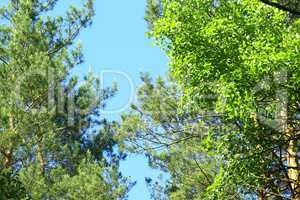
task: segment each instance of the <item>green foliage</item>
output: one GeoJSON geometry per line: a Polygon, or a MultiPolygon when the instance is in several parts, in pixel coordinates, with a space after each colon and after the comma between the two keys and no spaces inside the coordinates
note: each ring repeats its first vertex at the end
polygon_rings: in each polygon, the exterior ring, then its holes
{"type": "Polygon", "coordinates": [[[25,189],[22,185],[21,181],[19,179],[18,175],[13,174],[13,173],[11,169],[2,169],[0,173],[0,182],[1,186],[0,191],[0,199],[7,199],[7,200],[11,199],[11,200],[15,199],[16,200],[21,199],[25,197],[25,189]]]}
{"type": "Polygon", "coordinates": [[[300,17],[300,2],[297,0],[287,0],[289,1],[283,0],[278,0],[274,1],[266,0],[261,0],[261,2],[265,3],[265,4],[276,8],[283,11],[288,12],[288,15],[291,20],[296,19],[300,17]]]}
{"type": "MultiPolygon", "coordinates": [[[[212,155],[209,155],[205,148],[201,145],[207,136],[208,130],[205,126],[206,123],[213,123],[213,120],[209,121],[207,117],[202,117],[195,113],[185,110],[180,110],[180,99],[182,95],[176,84],[167,84],[159,77],[154,84],[146,74],[142,76],[143,83],[138,92],[138,103],[132,106],[132,111],[128,115],[123,115],[121,124],[118,130],[119,134],[119,140],[125,142],[124,145],[128,151],[132,152],[145,154],[148,158],[151,167],[160,169],[169,173],[172,177],[164,188],[159,183],[155,183],[150,179],[146,180],[151,189],[153,199],[161,200],[167,198],[177,200],[182,200],[201,199],[205,190],[210,186],[219,168],[219,163],[217,158],[212,155]]],[[[218,125],[214,126],[217,130],[218,125]]]]}
{"type": "Polygon", "coordinates": [[[99,82],[91,73],[86,76],[80,85],[77,77],[70,76],[70,69],[82,63],[84,59],[81,50],[81,45],[74,42],[82,29],[90,26],[94,12],[92,0],[86,0],[81,8],[71,7],[65,12],[65,16],[56,16],[50,13],[55,7],[58,0],[10,0],[7,5],[0,9],[0,104],[0,165],[4,183],[0,186],[1,196],[5,196],[5,198],[20,199],[24,197],[31,199],[121,199],[125,198],[131,183],[119,173],[118,166],[122,156],[112,150],[116,144],[113,138],[113,132],[110,127],[111,125],[101,118],[100,109],[105,105],[105,101],[115,93],[115,89],[109,89],[100,90],[99,82]]]}
{"type": "Polygon", "coordinates": [[[162,8],[161,1],[159,0],[147,0],[147,4],[145,15],[145,19],[148,24],[148,28],[151,29],[153,28],[153,25],[156,20],[161,16],[162,8]]]}
{"type": "Polygon", "coordinates": [[[273,198],[283,198],[300,199],[299,184],[299,162],[297,154],[299,154],[299,105],[300,99],[299,92],[299,68],[300,64],[299,49],[300,45],[299,20],[290,21],[286,12],[258,1],[220,1],[216,4],[209,0],[162,0],[162,16],[154,22],[153,28],[149,34],[155,39],[157,43],[168,55],[170,59],[171,74],[183,88],[183,94],[181,107],[188,106],[189,112],[197,113],[201,116],[205,116],[209,113],[218,118],[221,128],[215,131],[215,122],[208,126],[208,134],[202,145],[198,143],[201,148],[205,148],[213,155],[218,155],[222,163],[222,172],[206,192],[205,199],[230,199],[228,189],[233,187],[235,194],[242,198],[269,196],[273,198]]]}
{"type": "Polygon", "coordinates": [[[35,199],[83,199],[108,200],[111,199],[122,199],[127,192],[127,188],[126,185],[120,185],[118,175],[116,175],[117,171],[111,167],[106,167],[101,164],[95,162],[90,158],[83,159],[77,167],[76,174],[72,175],[67,173],[65,169],[61,167],[57,167],[51,171],[51,180],[52,184],[50,188],[48,181],[42,174],[36,174],[39,166],[32,166],[34,167],[20,171],[20,179],[23,182],[30,182],[30,184],[26,184],[26,191],[30,191],[30,198],[35,199]],[[31,178],[36,176],[39,178],[31,178]]]}

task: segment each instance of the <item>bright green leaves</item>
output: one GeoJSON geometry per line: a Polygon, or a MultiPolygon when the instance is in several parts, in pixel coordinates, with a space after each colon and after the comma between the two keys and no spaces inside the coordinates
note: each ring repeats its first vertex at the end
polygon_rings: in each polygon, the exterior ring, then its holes
{"type": "MultiPolygon", "coordinates": [[[[217,154],[222,157],[224,172],[217,177],[206,195],[207,199],[227,199],[226,193],[220,189],[229,187],[236,191],[241,199],[243,193],[250,193],[254,194],[263,187],[263,190],[271,190],[275,194],[283,195],[277,190],[279,186],[284,192],[288,190],[284,185],[288,183],[283,180],[282,169],[275,172],[271,170],[285,161],[282,154],[286,151],[286,141],[290,139],[279,127],[283,119],[277,116],[287,105],[288,127],[299,127],[299,123],[294,117],[299,111],[299,64],[299,25],[297,20],[291,21],[286,13],[257,1],[218,1],[218,6],[213,6],[212,1],[190,0],[185,1],[173,0],[171,1],[162,1],[163,13],[161,17],[157,19],[150,33],[157,43],[168,55],[170,59],[171,74],[184,89],[183,101],[182,105],[192,105],[189,110],[205,116],[201,113],[213,113],[219,120],[221,129],[214,129],[214,123],[207,126],[210,133],[205,143],[213,155],[217,154]],[[274,181],[263,178],[271,173],[274,181]],[[278,73],[283,77],[280,81],[277,77],[278,73]],[[277,185],[280,181],[283,185],[277,185]]],[[[295,128],[293,134],[297,134],[295,128]]]]}

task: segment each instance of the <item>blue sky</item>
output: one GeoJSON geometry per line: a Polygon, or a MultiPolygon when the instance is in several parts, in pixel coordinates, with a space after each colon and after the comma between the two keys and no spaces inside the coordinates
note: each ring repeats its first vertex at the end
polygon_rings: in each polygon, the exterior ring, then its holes
{"type": "MultiPolygon", "coordinates": [[[[147,28],[143,18],[145,9],[145,0],[96,0],[96,14],[93,25],[82,33],[79,38],[83,44],[86,63],[82,66],[76,69],[74,73],[81,75],[88,72],[88,66],[91,66],[92,71],[99,76],[106,70],[115,71],[120,71],[128,76],[126,79],[123,75],[119,75],[109,72],[105,73],[103,79],[105,85],[109,85],[114,81],[118,83],[119,89],[118,95],[108,103],[108,110],[118,110],[126,105],[131,96],[131,87],[127,78],[129,77],[132,81],[135,90],[140,84],[139,76],[141,72],[149,72],[152,77],[161,76],[165,77],[167,73],[167,65],[168,61],[165,55],[158,48],[151,45],[151,42],[145,35],[147,28]]],[[[147,165],[147,160],[142,156],[131,155],[127,160],[121,164],[121,170],[125,176],[131,176],[133,180],[137,180],[137,184],[132,190],[129,195],[129,200],[146,200],[150,199],[149,193],[144,180],[145,177],[157,177],[160,172],[150,169],[147,165]]],[[[118,120],[121,113],[117,113],[105,115],[110,119],[118,120]]]]}
{"type": "MultiPolygon", "coordinates": [[[[85,60],[85,64],[74,69],[73,72],[81,77],[89,72],[89,68],[98,76],[104,75],[102,80],[105,86],[109,86],[114,82],[118,83],[119,92],[112,100],[108,102],[108,110],[112,111],[117,110],[128,111],[129,99],[134,100],[134,92],[141,82],[139,78],[141,72],[148,72],[154,78],[158,76],[166,77],[168,69],[167,67],[168,59],[158,48],[153,46],[151,41],[145,35],[147,28],[144,18],[145,4],[146,0],[95,0],[96,15],[91,27],[83,31],[77,39],[82,42],[84,48],[85,60]]],[[[147,161],[144,156],[132,155],[126,161],[121,164],[121,170],[125,176],[130,176],[132,180],[137,181],[137,185],[133,188],[129,194],[129,200],[149,200],[150,196],[144,180],[145,177],[149,177],[156,178],[161,172],[150,169],[147,165],[147,161]]],[[[68,5],[80,5],[80,0],[75,0],[65,1],[61,0],[58,4],[53,14],[63,14],[68,5]]],[[[121,111],[104,115],[111,120],[119,120],[121,111]]],[[[7,1],[1,0],[0,5],[5,5],[7,1]]]]}

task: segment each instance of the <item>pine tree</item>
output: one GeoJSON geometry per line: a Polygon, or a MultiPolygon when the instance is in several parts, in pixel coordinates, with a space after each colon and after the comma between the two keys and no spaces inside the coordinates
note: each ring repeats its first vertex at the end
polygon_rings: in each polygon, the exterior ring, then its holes
{"type": "Polygon", "coordinates": [[[58,16],[52,15],[58,0],[10,0],[7,5],[0,9],[0,118],[0,170],[5,184],[1,185],[1,199],[97,199],[101,200],[110,199],[120,199],[125,197],[129,187],[129,182],[118,172],[118,163],[122,156],[112,150],[115,144],[110,126],[106,121],[101,119],[100,110],[106,100],[115,93],[114,89],[109,89],[100,90],[99,81],[91,73],[86,76],[82,84],[79,84],[78,78],[69,74],[72,68],[84,62],[80,44],[75,44],[75,39],[83,29],[91,25],[94,12],[92,0],[87,0],[82,8],[70,7],[64,16],[58,16]],[[104,157],[104,153],[109,156],[104,157]],[[18,193],[13,191],[23,191],[18,193]]]}
{"type": "MultiPolygon", "coordinates": [[[[136,104],[132,105],[131,112],[122,116],[122,122],[118,128],[119,138],[128,152],[144,154],[148,157],[150,167],[169,173],[171,177],[164,187],[150,178],[145,179],[147,184],[150,188],[153,200],[163,200],[167,199],[176,200],[187,200],[202,199],[205,192],[213,182],[216,175],[219,170],[220,161],[218,162],[217,156],[209,155],[203,144],[208,134],[208,130],[203,125],[214,124],[216,131],[219,126],[216,118],[213,119],[209,116],[202,116],[195,112],[191,112],[188,105],[183,110],[181,104],[182,92],[177,84],[172,81],[166,82],[159,78],[154,82],[150,79],[148,75],[143,75],[142,78],[143,83],[138,90],[138,100],[136,104]]],[[[228,198],[232,195],[230,189],[228,189],[228,198]]]]}
{"type": "Polygon", "coordinates": [[[162,5],[160,0],[147,0],[146,7],[145,16],[144,18],[148,25],[148,28],[151,30],[153,27],[153,25],[158,18],[161,17],[162,11],[162,5]]]}

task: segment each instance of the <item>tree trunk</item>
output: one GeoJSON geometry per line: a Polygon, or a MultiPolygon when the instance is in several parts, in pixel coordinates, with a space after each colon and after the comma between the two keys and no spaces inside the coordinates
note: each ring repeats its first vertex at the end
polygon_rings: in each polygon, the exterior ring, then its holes
{"type": "Polygon", "coordinates": [[[289,141],[287,157],[288,175],[291,182],[291,186],[293,191],[293,196],[292,200],[300,200],[300,188],[299,169],[299,165],[297,153],[297,140],[292,139],[292,140],[289,141]]]}
{"type": "MultiPolygon", "coordinates": [[[[3,153],[5,158],[4,162],[4,166],[7,168],[11,167],[12,163],[12,150],[8,149],[6,150],[4,150],[3,153]]],[[[10,115],[7,117],[9,117],[8,121],[9,131],[15,132],[13,131],[15,131],[14,127],[14,123],[12,114],[8,114],[10,115]]]]}
{"type": "Polygon", "coordinates": [[[39,145],[37,145],[37,158],[40,165],[41,172],[44,176],[45,174],[46,163],[43,156],[42,151],[39,145]]]}
{"type": "Polygon", "coordinates": [[[265,194],[264,190],[260,190],[258,193],[258,199],[261,200],[265,200],[265,194]]]}
{"type": "MultiPolygon", "coordinates": [[[[288,180],[291,186],[292,200],[300,200],[300,189],[299,170],[299,166],[297,153],[298,153],[297,145],[297,141],[295,138],[295,131],[293,128],[289,127],[288,120],[288,93],[286,89],[280,89],[277,91],[278,111],[277,121],[278,123],[278,130],[282,132],[289,140],[287,148],[287,155],[286,155],[288,171],[288,180]]],[[[286,84],[287,82],[287,70],[283,70],[276,73],[275,74],[275,81],[279,84],[286,84]]]]}

